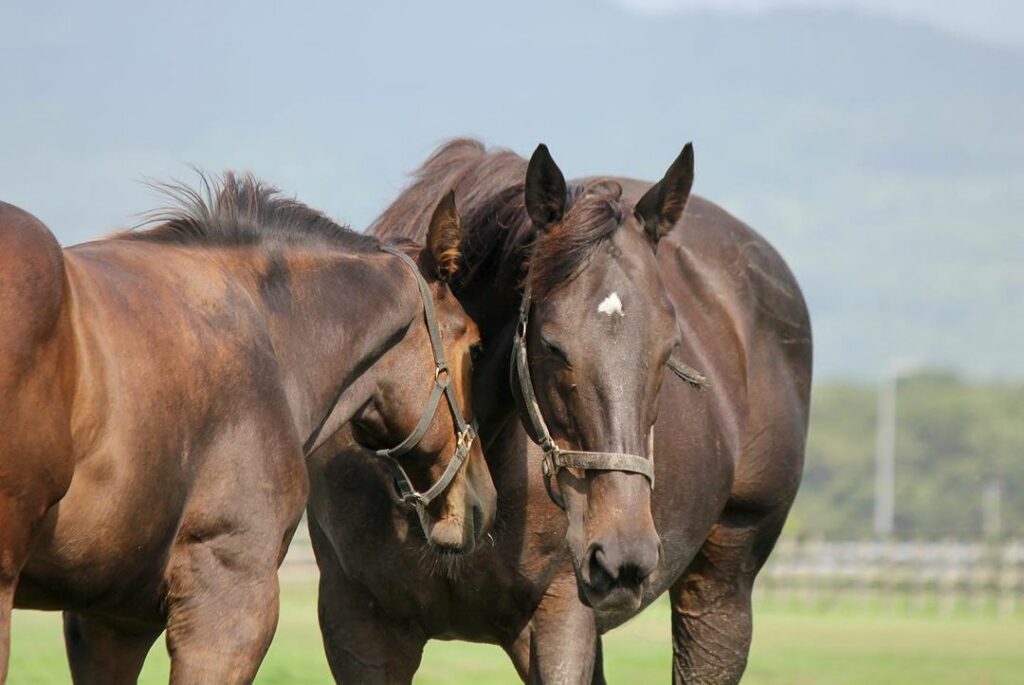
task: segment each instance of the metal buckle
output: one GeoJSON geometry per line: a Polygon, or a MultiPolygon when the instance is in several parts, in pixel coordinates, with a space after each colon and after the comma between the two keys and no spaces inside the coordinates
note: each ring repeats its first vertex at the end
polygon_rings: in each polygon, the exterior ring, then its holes
{"type": "Polygon", "coordinates": [[[422,493],[418,492],[413,492],[402,496],[402,503],[416,507],[422,507],[426,505],[425,499],[422,493]]]}
{"type": "Polygon", "coordinates": [[[476,435],[475,431],[472,425],[468,425],[458,433],[457,448],[467,450],[471,447],[476,435]]]}
{"type": "Polygon", "coordinates": [[[435,383],[441,383],[441,378],[442,374],[447,378],[449,371],[447,365],[444,363],[437,363],[435,367],[434,377],[435,383]]]}

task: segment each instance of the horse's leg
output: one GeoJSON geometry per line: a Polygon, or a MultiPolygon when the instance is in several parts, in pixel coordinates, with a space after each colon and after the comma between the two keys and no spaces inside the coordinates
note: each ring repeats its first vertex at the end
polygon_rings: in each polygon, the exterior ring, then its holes
{"type": "Polygon", "coordinates": [[[276,630],[279,608],[279,587],[277,569],[301,514],[301,501],[281,501],[274,497],[264,500],[254,488],[246,495],[229,489],[220,494],[216,506],[235,507],[230,515],[212,516],[213,512],[188,513],[170,558],[167,576],[167,646],[171,659],[171,685],[215,683],[226,685],[252,683],[276,630]]]}
{"type": "Polygon", "coordinates": [[[525,682],[529,679],[530,669],[531,650],[530,646],[532,641],[532,628],[528,623],[519,635],[511,643],[503,645],[503,648],[510,659],[520,678],[525,682]]]}
{"type": "Polygon", "coordinates": [[[15,591],[19,574],[29,545],[31,524],[20,512],[15,499],[0,492],[0,521],[4,522],[0,528],[0,683],[5,683],[9,658],[10,640],[10,629],[15,591]]]}
{"type": "Polygon", "coordinates": [[[11,619],[12,615],[15,577],[12,581],[0,580],[0,684],[6,683],[6,679],[9,660],[11,619]]]}
{"type": "Polygon", "coordinates": [[[318,610],[324,647],[333,677],[337,683],[382,684],[396,685],[411,683],[421,661],[427,636],[391,622],[374,609],[372,598],[366,590],[345,576],[326,537],[310,518],[310,532],[320,571],[318,610]]]}
{"type": "MultiPolygon", "coordinates": [[[[252,682],[273,637],[278,617],[279,589],[276,568],[273,563],[246,563],[235,550],[216,549],[217,541],[188,544],[189,549],[180,553],[183,558],[171,561],[179,569],[172,575],[168,610],[167,647],[171,657],[171,684],[177,685],[209,683],[240,684],[252,682]]],[[[255,546],[258,542],[250,538],[249,543],[255,546]]]]}
{"type": "MultiPolygon", "coordinates": [[[[7,437],[0,429],[0,685],[6,682],[10,645],[10,630],[15,593],[20,575],[43,517],[51,504],[62,496],[70,479],[70,468],[58,478],[54,478],[55,473],[46,471],[46,459],[35,460],[36,452],[29,450],[6,450],[7,437]]],[[[4,408],[0,400],[0,415],[4,408]]]]}
{"type": "Polygon", "coordinates": [[[0,560],[0,684],[6,683],[10,644],[10,630],[14,598],[18,578],[30,545],[34,522],[31,517],[26,515],[16,498],[0,491],[0,560]]]}
{"type": "Polygon", "coordinates": [[[744,440],[728,503],[698,554],[671,589],[675,684],[730,685],[738,683],[746,666],[752,634],[751,596],[754,580],[776,543],[799,487],[806,436],[806,412],[810,379],[804,357],[792,363],[777,359],[774,348],[767,346],[757,349],[750,367],[767,371],[751,376],[750,409],[744,440]]]}
{"type": "Polygon", "coordinates": [[[64,495],[71,481],[73,466],[66,423],[55,407],[59,409],[59,401],[45,384],[57,385],[51,369],[45,369],[9,389],[0,384],[0,422],[5,422],[0,431],[0,684],[5,683],[9,658],[11,617],[18,580],[40,526],[50,507],[64,495]],[[7,420],[15,430],[7,430],[7,420]]]}
{"type": "Polygon", "coordinates": [[[290,426],[277,413],[276,405],[269,402],[265,413],[254,413],[238,429],[224,432],[210,448],[203,470],[195,473],[187,507],[164,574],[168,651],[171,658],[171,685],[214,683],[225,685],[252,683],[276,630],[279,610],[278,568],[301,518],[308,494],[308,478],[304,459],[290,426]]]}
{"type": "Polygon", "coordinates": [[[750,520],[752,514],[726,511],[683,576],[671,587],[673,648],[673,682],[677,685],[734,685],[739,682],[746,666],[752,633],[751,592],[755,577],[771,550],[785,520],[786,510],[750,520]]]}
{"type": "Polygon", "coordinates": [[[592,610],[579,601],[575,576],[570,573],[557,578],[549,588],[534,614],[529,632],[529,663],[528,680],[532,683],[559,684],[587,684],[595,682],[595,673],[599,679],[601,670],[595,668],[598,651],[599,638],[592,610]]]}
{"type": "MultiPolygon", "coordinates": [[[[531,651],[530,646],[532,631],[529,627],[511,644],[505,645],[504,648],[521,678],[525,681],[530,677],[530,659],[531,651]]],[[[603,669],[603,655],[602,638],[598,636],[596,642],[593,671],[591,679],[592,685],[604,685],[606,681],[603,669]]]]}
{"type": "Polygon", "coordinates": [[[605,685],[606,681],[603,669],[603,642],[600,636],[597,639],[595,652],[594,665],[594,670],[592,678],[592,685],[605,685]]]}
{"type": "Polygon", "coordinates": [[[130,685],[136,682],[150,648],[160,634],[160,630],[144,632],[121,629],[101,620],[69,612],[64,612],[64,631],[66,648],[73,681],[76,685],[117,685],[122,683],[130,685]]]}

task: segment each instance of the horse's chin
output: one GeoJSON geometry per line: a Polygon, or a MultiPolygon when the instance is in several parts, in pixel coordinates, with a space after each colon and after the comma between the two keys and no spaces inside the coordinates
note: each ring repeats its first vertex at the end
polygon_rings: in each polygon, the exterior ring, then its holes
{"type": "Polygon", "coordinates": [[[436,555],[443,558],[466,556],[474,552],[477,546],[477,541],[471,522],[467,530],[467,523],[454,519],[441,519],[430,523],[426,526],[426,537],[429,549],[436,555]]]}
{"type": "Polygon", "coordinates": [[[581,593],[584,603],[598,613],[607,614],[619,614],[632,613],[640,609],[643,597],[642,589],[638,586],[630,586],[616,585],[609,588],[596,589],[585,583],[581,583],[581,593]]]}
{"type": "Polygon", "coordinates": [[[428,549],[435,555],[439,557],[458,557],[467,556],[475,551],[476,547],[475,541],[470,540],[467,544],[459,545],[439,544],[428,540],[428,549]]]}

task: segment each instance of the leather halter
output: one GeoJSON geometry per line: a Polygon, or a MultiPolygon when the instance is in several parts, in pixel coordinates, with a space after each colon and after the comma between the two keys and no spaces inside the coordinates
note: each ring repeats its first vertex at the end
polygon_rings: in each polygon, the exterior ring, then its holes
{"type": "Polygon", "coordinates": [[[422,518],[424,509],[448,487],[466,461],[477,434],[476,425],[467,423],[458,405],[446,360],[433,300],[428,285],[423,278],[415,261],[405,253],[389,246],[382,246],[381,250],[400,258],[415,275],[423,303],[424,316],[430,340],[435,366],[433,385],[427,404],[417,424],[409,435],[395,447],[377,450],[375,454],[386,462],[393,472],[396,499],[402,504],[414,507],[422,518]],[[457,448],[444,472],[438,480],[425,491],[421,492],[416,490],[406,472],[396,458],[410,451],[421,441],[432,422],[442,397],[446,398],[454,421],[457,434],[457,448]]]}
{"type": "MultiPolygon", "coordinates": [[[[600,452],[577,450],[564,450],[555,444],[542,414],[534,389],[530,373],[527,349],[527,331],[531,302],[531,288],[528,279],[524,291],[512,347],[511,375],[518,377],[520,391],[529,421],[532,427],[536,442],[544,452],[542,467],[546,490],[553,501],[562,509],[566,508],[564,499],[553,487],[552,480],[559,468],[576,468],[586,470],[617,471],[640,474],[646,477],[653,491],[654,483],[653,448],[650,460],[634,454],[615,452],[600,452]]],[[[652,445],[653,431],[648,440],[652,445]]]]}

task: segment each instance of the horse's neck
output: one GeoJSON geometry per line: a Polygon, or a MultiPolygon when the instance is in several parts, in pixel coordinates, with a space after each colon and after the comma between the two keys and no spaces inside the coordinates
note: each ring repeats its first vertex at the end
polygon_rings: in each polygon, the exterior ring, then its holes
{"type": "MultiPolygon", "coordinates": [[[[394,258],[383,254],[327,255],[317,259],[286,260],[286,292],[276,292],[277,301],[269,302],[264,297],[265,313],[297,429],[304,441],[324,431],[327,423],[342,425],[359,406],[359,398],[349,398],[345,404],[338,401],[398,339],[422,309],[419,293],[405,267],[394,258]]],[[[262,292],[283,287],[265,278],[258,288],[262,292]]]]}

